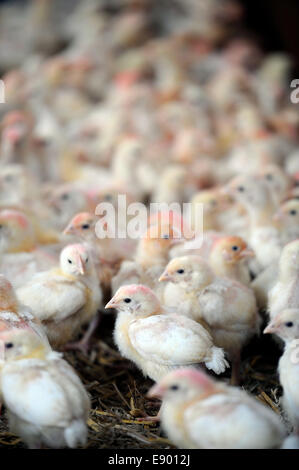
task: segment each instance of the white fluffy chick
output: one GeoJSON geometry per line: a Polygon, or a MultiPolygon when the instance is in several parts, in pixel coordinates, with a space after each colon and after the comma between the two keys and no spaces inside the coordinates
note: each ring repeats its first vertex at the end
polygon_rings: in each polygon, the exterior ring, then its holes
{"type": "Polygon", "coordinates": [[[148,394],[149,397],[158,397],[162,399],[162,405],[160,414],[162,426],[170,440],[179,448],[190,449],[253,449],[280,448],[286,433],[284,426],[276,414],[244,391],[213,380],[201,371],[189,369],[182,369],[170,373],[151,389],[148,394]]]}
{"type": "Polygon", "coordinates": [[[173,307],[180,304],[180,312],[196,321],[203,322],[209,326],[215,344],[226,351],[233,363],[232,376],[232,382],[237,383],[239,379],[240,353],[242,348],[259,329],[260,320],[258,315],[255,297],[251,289],[233,279],[217,277],[207,263],[199,257],[190,255],[176,258],[170,261],[159,281],[171,281],[164,291],[164,302],[166,306],[173,307]]]}
{"type": "Polygon", "coordinates": [[[29,331],[15,329],[0,333],[0,341],[3,345],[4,362],[0,376],[0,387],[2,398],[8,412],[10,430],[21,437],[30,448],[39,448],[43,445],[53,448],[69,447],[74,448],[87,442],[87,429],[86,422],[88,418],[90,407],[90,400],[79,378],[71,366],[61,358],[61,355],[48,349],[39,336],[29,331]]]}
{"type": "Polygon", "coordinates": [[[80,333],[82,326],[89,323],[95,318],[102,301],[102,294],[94,268],[93,261],[87,248],[81,244],[69,245],[62,250],[60,257],[60,268],[38,273],[32,278],[30,282],[17,289],[17,296],[22,303],[29,306],[33,313],[42,323],[52,346],[57,347],[64,345],[73,339],[80,333]]]}
{"type": "Polygon", "coordinates": [[[273,165],[267,165],[261,170],[260,174],[266,183],[270,190],[272,195],[273,200],[276,205],[280,204],[282,200],[284,200],[287,195],[287,193],[291,186],[291,178],[277,165],[271,164],[273,165]]]}
{"type": "Polygon", "coordinates": [[[280,232],[281,243],[284,245],[298,238],[299,238],[299,198],[292,198],[282,203],[275,214],[273,218],[277,225],[280,232]]]}
{"type": "Polygon", "coordinates": [[[242,204],[243,204],[247,211],[249,216],[249,228],[246,240],[255,252],[258,261],[263,268],[271,264],[274,258],[278,259],[281,251],[281,243],[279,233],[272,219],[276,206],[270,190],[265,181],[254,176],[244,176],[242,175],[234,179],[229,185],[228,190],[233,197],[242,204]]]}
{"type": "Polygon", "coordinates": [[[299,379],[299,308],[294,309],[288,309],[281,312],[271,321],[264,331],[264,333],[274,333],[278,336],[285,342],[285,346],[283,354],[280,359],[278,368],[280,381],[283,389],[282,405],[287,414],[296,434],[299,435],[299,397],[298,393],[299,379]]]}
{"type": "Polygon", "coordinates": [[[161,305],[158,299],[151,289],[142,285],[121,286],[105,308],[115,308],[119,311],[114,332],[114,340],[122,355],[136,364],[142,371],[145,376],[149,376],[153,381],[158,381],[170,371],[179,367],[195,364],[205,363],[206,367],[218,374],[222,373],[228,366],[223,350],[214,346],[211,336],[208,331],[199,324],[184,316],[174,313],[168,313],[161,305]]]}
{"type": "MultiPolygon", "coordinates": [[[[273,218],[277,224],[280,234],[281,245],[283,246],[299,238],[299,200],[295,199],[290,199],[281,204],[281,205],[273,218]]],[[[267,307],[269,293],[277,281],[279,273],[279,260],[274,259],[272,263],[255,278],[251,285],[255,293],[259,307],[263,309],[267,307]]]]}
{"type": "Polygon", "coordinates": [[[285,246],[282,251],[279,262],[279,268],[278,279],[270,291],[268,298],[268,311],[271,319],[272,319],[283,310],[291,308],[299,308],[299,285],[298,281],[299,271],[299,240],[295,240],[285,246]]]}

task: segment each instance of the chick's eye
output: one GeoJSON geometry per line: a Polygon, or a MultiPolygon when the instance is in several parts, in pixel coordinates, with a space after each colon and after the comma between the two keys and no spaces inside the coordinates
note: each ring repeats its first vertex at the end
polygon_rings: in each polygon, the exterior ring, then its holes
{"type": "Polygon", "coordinates": [[[85,263],[88,263],[88,258],[86,258],[85,263]]]}
{"type": "Polygon", "coordinates": [[[175,384],[171,386],[170,389],[172,391],[177,391],[179,388],[180,387],[176,384],[175,384]]]}
{"type": "Polygon", "coordinates": [[[125,298],[124,301],[126,303],[130,303],[131,301],[131,299],[129,298],[125,298]]]}
{"type": "Polygon", "coordinates": [[[272,174],[268,174],[265,176],[268,181],[272,181],[273,179],[273,178],[272,174]]]}
{"type": "Polygon", "coordinates": [[[82,227],[82,229],[86,230],[90,228],[90,225],[88,224],[83,224],[82,227]]]}
{"type": "Polygon", "coordinates": [[[297,214],[297,211],[294,209],[293,209],[289,211],[289,214],[293,216],[297,214]]]}
{"type": "Polygon", "coordinates": [[[62,200],[66,200],[69,199],[69,195],[67,194],[63,194],[61,197],[62,200]]]}
{"type": "Polygon", "coordinates": [[[184,273],[184,269],[178,269],[177,272],[179,274],[183,274],[184,273]]]}
{"type": "Polygon", "coordinates": [[[293,327],[293,322],[289,322],[285,323],[285,326],[288,327],[293,327]]]}
{"type": "Polygon", "coordinates": [[[235,245],[233,246],[232,247],[233,252],[234,251],[238,251],[239,249],[239,247],[235,245]]]}
{"type": "Polygon", "coordinates": [[[72,264],[72,260],[68,259],[68,263],[71,264],[72,264]]]}
{"type": "Polygon", "coordinates": [[[14,344],[13,346],[13,343],[6,343],[5,346],[6,349],[10,349],[13,348],[14,344]]]}
{"type": "Polygon", "coordinates": [[[240,186],[236,189],[240,192],[244,192],[245,190],[244,186],[240,186]]]}
{"type": "Polygon", "coordinates": [[[107,201],[111,201],[113,199],[112,196],[113,195],[107,194],[104,196],[104,200],[107,201]]]}

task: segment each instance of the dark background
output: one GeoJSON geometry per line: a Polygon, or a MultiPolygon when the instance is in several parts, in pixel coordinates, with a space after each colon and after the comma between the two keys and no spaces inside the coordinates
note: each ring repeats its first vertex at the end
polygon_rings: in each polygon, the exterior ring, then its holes
{"type": "Polygon", "coordinates": [[[287,51],[294,60],[294,73],[299,74],[299,2],[298,0],[240,0],[240,3],[244,6],[243,22],[248,30],[256,34],[262,47],[266,51],[287,51]]]}
{"type": "MultiPolygon", "coordinates": [[[[247,34],[256,39],[264,52],[287,52],[293,60],[293,68],[290,74],[294,77],[299,77],[299,71],[299,0],[238,0],[243,8],[243,13],[240,27],[234,33],[247,34]]],[[[0,0],[0,4],[18,2],[16,3],[23,3],[29,0],[0,0]]],[[[150,0],[154,3],[161,0],[150,0]]]]}

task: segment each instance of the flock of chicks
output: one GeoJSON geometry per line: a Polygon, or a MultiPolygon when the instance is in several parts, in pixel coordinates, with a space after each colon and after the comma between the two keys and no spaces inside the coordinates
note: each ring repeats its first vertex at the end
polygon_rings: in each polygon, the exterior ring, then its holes
{"type": "MultiPolygon", "coordinates": [[[[56,350],[78,348],[86,353],[104,306],[118,310],[113,336],[120,353],[156,383],[148,394],[163,399],[159,415],[164,431],[176,446],[184,448],[273,448],[298,446],[299,420],[299,358],[295,357],[299,328],[299,195],[298,110],[289,101],[288,77],[289,59],[281,53],[264,57],[255,41],[246,36],[227,40],[227,30],[239,19],[240,9],[233,0],[179,1],[180,11],[155,10],[147,0],[114,2],[115,11],[108,11],[104,1],[80,1],[65,25],[70,41],[60,53],[47,57],[35,46],[42,37],[42,27],[28,46],[31,53],[4,75],[6,102],[1,105],[0,243],[0,398],[8,413],[10,429],[30,447],[75,447],[86,444],[90,399],[75,371],[56,350]],[[283,352],[278,366],[283,393],[282,405],[294,430],[288,438],[284,422],[270,409],[239,388],[241,349],[261,332],[263,321],[270,319],[264,333],[273,333],[283,352]],[[163,211],[149,218],[147,231],[140,240],[96,237],[96,205],[108,201],[118,210],[118,195],[126,195],[126,202],[189,203],[190,237],[178,240],[175,232],[187,222],[175,210],[163,211]],[[203,204],[203,241],[199,246],[198,219],[198,203],[203,204]],[[231,366],[231,386],[211,376],[222,373],[231,366]],[[160,31],[152,33],[150,21],[158,15],[160,31]],[[158,228],[153,238],[152,226],[158,228]]],[[[32,17],[46,25],[51,2],[31,2],[32,17]]]]}

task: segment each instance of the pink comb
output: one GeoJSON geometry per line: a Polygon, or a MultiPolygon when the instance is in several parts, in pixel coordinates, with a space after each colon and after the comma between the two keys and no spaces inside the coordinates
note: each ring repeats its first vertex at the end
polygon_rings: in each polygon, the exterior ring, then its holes
{"type": "Polygon", "coordinates": [[[146,286],[139,284],[130,284],[132,285],[124,286],[122,287],[125,288],[127,292],[133,294],[137,292],[142,292],[145,294],[155,295],[151,289],[146,286]]]}
{"type": "Polygon", "coordinates": [[[93,216],[91,214],[87,212],[82,212],[78,214],[72,219],[72,224],[79,224],[86,220],[87,219],[93,216]]]}
{"type": "Polygon", "coordinates": [[[173,373],[173,377],[178,377],[187,378],[191,380],[194,384],[202,388],[211,388],[214,384],[212,380],[203,372],[202,371],[190,368],[185,368],[187,369],[179,369],[173,373]]]}
{"type": "Polygon", "coordinates": [[[87,248],[82,244],[78,243],[77,244],[73,244],[67,245],[66,249],[76,250],[79,254],[84,254],[88,252],[87,248]]]}

